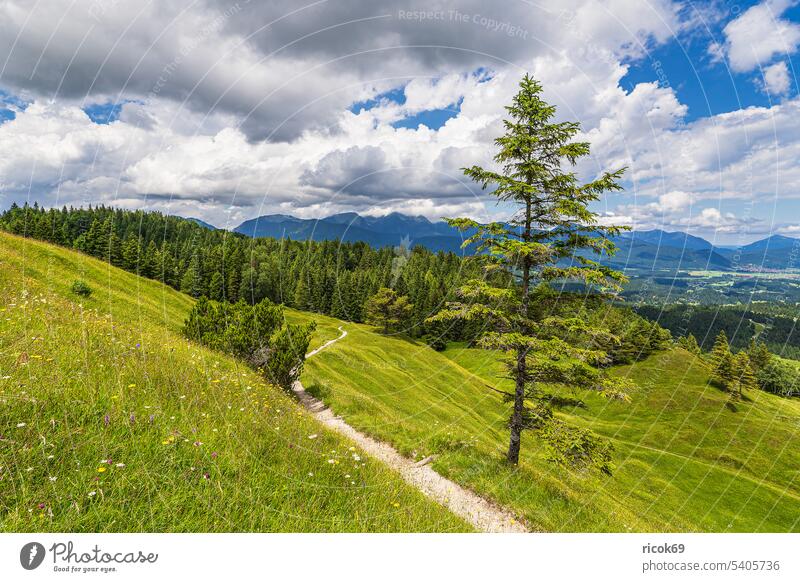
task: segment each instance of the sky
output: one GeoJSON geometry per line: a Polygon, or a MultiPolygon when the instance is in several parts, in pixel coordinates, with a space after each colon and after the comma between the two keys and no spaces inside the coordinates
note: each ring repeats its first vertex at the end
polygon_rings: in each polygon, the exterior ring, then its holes
{"type": "Polygon", "coordinates": [[[800,236],[800,93],[795,72],[800,44],[800,4],[790,0],[680,2],[669,0],[455,0],[299,0],[142,0],[4,0],[0,5],[0,208],[26,201],[46,206],[102,204],[167,212],[230,228],[247,219],[273,212],[311,218],[352,211],[376,216],[395,211],[429,217],[468,216],[481,220],[503,219],[509,211],[465,178],[460,168],[477,164],[491,168],[507,105],[526,71],[543,83],[545,99],[557,106],[557,119],[579,121],[592,153],[574,169],[586,181],[605,171],[626,167],[624,191],[605,198],[594,207],[602,222],[646,229],[684,230],[720,244],[739,245],[773,234],[800,236]]]}

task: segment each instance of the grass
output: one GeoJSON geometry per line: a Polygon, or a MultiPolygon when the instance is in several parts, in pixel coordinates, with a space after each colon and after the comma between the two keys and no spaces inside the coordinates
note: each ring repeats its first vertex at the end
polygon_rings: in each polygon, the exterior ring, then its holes
{"type": "MultiPolygon", "coordinates": [[[[396,475],[317,423],[289,397],[236,360],[185,341],[179,331],[193,300],[156,282],[140,278],[74,252],[0,233],[0,531],[147,532],[298,531],[469,531],[468,525],[406,484],[396,475]],[[89,298],[74,294],[69,288],[79,278],[93,289],[89,298]]],[[[325,338],[323,325],[316,341],[325,338]]]]}
{"type": "MultiPolygon", "coordinates": [[[[379,336],[366,326],[347,324],[348,336],[307,362],[303,383],[351,424],[376,437],[390,442],[408,456],[419,458],[435,453],[435,470],[514,510],[534,529],[550,531],[800,531],[800,402],[758,392],[732,406],[726,394],[707,384],[707,372],[691,354],[675,348],[633,365],[619,368],[614,373],[631,376],[639,385],[630,403],[611,402],[592,392],[569,393],[583,401],[585,406],[562,409],[558,414],[576,424],[590,428],[613,442],[617,467],[611,478],[592,471],[575,472],[550,464],[534,434],[525,433],[520,467],[509,468],[502,459],[507,443],[507,405],[486,385],[507,390],[510,382],[502,377],[497,354],[456,345],[441,354],[408,339],[379,336]]],[[[334,330],[342,322],[315,316],[322,329],[334,330]]],[[[296,312],[290,316],[298,320],[307,316],[296,312]]]]}

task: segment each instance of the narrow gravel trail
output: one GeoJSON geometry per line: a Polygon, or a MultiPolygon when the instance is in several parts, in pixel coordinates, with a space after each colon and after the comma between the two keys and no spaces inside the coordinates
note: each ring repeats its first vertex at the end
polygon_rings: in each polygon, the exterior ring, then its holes
{"type": "MultiPolygon", "coordinates": [[[[305,391],[301,383],[297,381],[292,387],[299,400],[320,422],[357,443],[366,453],[397,471],[403,479],[426,495],[469,522],[477,529],[484,532],[515,532],[520,533],[528,531],[511,513],[493,504],[434,471],[428,464],[430,458],[415,462],[403,456],[387,443],[376,440],[357,430],[335,415],[324,403],[305,391]]],[[[341,335],[308,353],[305,358],[311,357],[347,336],[347,332],[340,327],[341,335]]]]}

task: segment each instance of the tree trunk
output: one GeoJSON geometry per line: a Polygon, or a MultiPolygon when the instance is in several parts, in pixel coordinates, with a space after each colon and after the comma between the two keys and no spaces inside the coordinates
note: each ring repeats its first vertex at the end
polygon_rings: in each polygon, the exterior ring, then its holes
{"type": "MultiPolygon", "coordinates": [[[[508,463],[519,464],[519,450],[522,443],[522,433],[523,413],[525,409],[525,375],[526,371],[525,360],[528,350],[521,346],[517,350],[517,366],[514,372],[516,376],[514,386],[514,411],[511,415],[511,437],[508,444],[508,463]]],[[[522,314],[526,319],[529,314],[529,304],[528,295],[530,291],[531,277],[531,259],[526,255],[522,260],[522,314]]],[[[525,228],[522,233],[522,237],[525,242],[529,242],[531,238],[531,204],[529,200],[525,206],[525,228]]]]}
{"type": "MultiPolygon", "coordinates": [[[[510,424],[510,439],[507,460],[514,465],[518,464],[521,444],[521,436],[523,428],[523,418],[525,394],[526,357],[527,351],[524,347],[519,346],[516,356],[514,406],[510,424]]],[[[529,318],[529,293],[531,274],[531,259],[526,255],[523,259],[521,284],[522,282],[522,314],[524,318],[529,318]]],[[[529,242],[531,238],[532,219],[531,214],[531,204],[529,200],[526,205],[525,226],[522,234],[524,242],[529,242]]]]}
{"type": "Polygon", "coordinates": [[[510,439],[507,457],[508,462],[517,465],[519,461],[519,457],[521,445],[521,436],[523,427],[524,393],[525,385],[524,380],[526,368],[525,353],[524,348],[519,348],[517,352],[517,359],[515,373],[516,377],[515,384],[514,406],[510,424],[510,439]]]}

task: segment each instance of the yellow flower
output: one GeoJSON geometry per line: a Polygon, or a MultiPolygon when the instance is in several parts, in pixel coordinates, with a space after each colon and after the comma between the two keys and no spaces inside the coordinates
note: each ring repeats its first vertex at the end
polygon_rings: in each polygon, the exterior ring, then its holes
{"type": "Polygon", "coordinates": [[[400,506],[399,502],[393,502],[392,504],[395,508],[399,508],[400,506]]]}
{"type": "Polygon", "coordinates": [[[107,469],[107,468],[102,466],[97,469],[98,474],[99,473],[102,473],[106,471],[107,469]]]}

